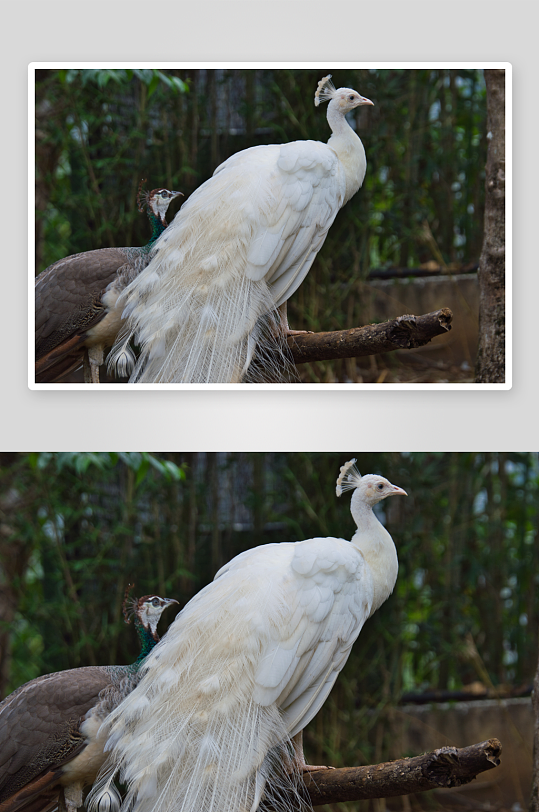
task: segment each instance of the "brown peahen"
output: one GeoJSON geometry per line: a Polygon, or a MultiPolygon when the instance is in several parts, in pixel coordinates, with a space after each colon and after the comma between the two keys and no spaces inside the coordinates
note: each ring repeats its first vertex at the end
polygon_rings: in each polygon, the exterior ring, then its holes
{"type": "MultiPolygon", "coordinates": [[[[91,786],[105,759],[103,749],[105,740],[97,734],[102,721],[137,685],[141,663],[159,640],[156,628],[162,612],[177,600],[148,595],[131,601],[134,623],[140,643],[140,653],[134,664],[121,666],[95,666],[78,668],[41,676],[20,687],[0,703],[0,812],[48,812],[58,806],[72,812],[83,804],[83,788],[91,786]]],[[[128,619],[124,601],[124,616],[128,619]]]]}
{"type": "MultiPolygon", "coordinates": [[[[99,383],[99,366],[103,363],[105,350],[113,345],[122,322],[122,311],[116,304],[120,292],[150,263],[152,246],[167,226],[165,216],[171,201],[183,193],[160,188],[142,194],[139,189],[138,206],[140,211],[146,210],[152,226],[152,236],[144,247],[110,247],[77,254],[58,260],[37,276],[35,286],[35,378],[37,383],[55,382],[84,363],[85,383],[99,383]]],[[[118,366],[119,374],[127,373],[134,361],[131,349],[127,348],[123,359],[118,366]]]]}

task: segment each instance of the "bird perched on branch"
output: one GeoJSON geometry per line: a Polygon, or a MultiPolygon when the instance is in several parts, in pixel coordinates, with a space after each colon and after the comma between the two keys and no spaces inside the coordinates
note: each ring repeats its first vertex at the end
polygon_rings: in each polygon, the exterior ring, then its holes
{"type": "MultiPolygon", "coordinates": [[[[121,312],[116,304],[119,294],[141,271],[150,262],[152,246],[167,225],[165,216],[171,201],[183,193],[158,188],[144,194],[139,186],[138,207],[141,212],[146,208],[152,228],[152,236],[144,247],[107,248],[84,252],[61,259],[51,265],[36,278],[35,289],[36,328],[35,336],[36,383],[54,382],[84,362],[86,383],[99,383],[99,366],[103,363],[104,351],[112,346],[122,322],[121,312]]],[[[126,369],[118,367],[119,374],[125,374],[126,369]]],[[[129,358],[130,348],[126,348],[125,358],[129,358]]]]}
{"type": "Polygon", "coordinates": [[[293,776],[317,768],[304,763],[301,732],[324,703],[365,621],[392,594],[399,565],[393,540],[371,508],[386,497],[406,492],[379,475],[360,476],[352,461],[343,466],[337,484],[337,495],[347,488],[354,489],[350,510],[358,528],[350,542],[340,538],[316,538],[293,543],[268,544],[241,553],[217,573],[215,580],[190,601],[145,662],[140,684],[105,722],[111,756],[87,801],[91,811],[93,793],[98,797],[117,772],[129,788],[121,809],[136,812],[255,812],[263,796],[268,807],[283,806],[272,790],[294,786],[293,776]]]}
{"type": "MultiPolygon", "coordinates": [[[[159,640],[156,630],[162,611],[177,600],[148,595],[133,601],[131,611],[140,644],[140,653],[135,663],[125,666],[100,666],[84,667],[41,676],[23,685],[0,703],[0,812],[46,812],[59,804],[59,792],[64,791],[66,812],[74,812],[82,803],[82,789],[92,784],[105,758],[103,751],[104,740],[97,734],[104,717],[138,684],[140,664],[159,640]]],[[[113,798],[115,791],[112,786],[109,791],[113,798]]],[[[128,619],[124,600],[124,616],[128,619]]]]}
{"type": "Polygon", "coordinates": [[[291,333],[286,316],[286,302],[306,276],[340,208],[358,191],[366,174],[365,148],[345,117],[355,107],[374,104],[350,88],[335,89],[328,76],[320,81],[315,96],[315,105],[328,100],[327,118],[332,134],[327,144],[310,140],[248,148],[232,156],[215,170],[214,175],[191,195],[167,231],[157,242],[152,261],[122,294],[127,321],[110,356],[123,362],[124,352],[133,336],[142,351],[131,378],[132,382],[226,383],[287,379],[286,336],[291,333]]]}

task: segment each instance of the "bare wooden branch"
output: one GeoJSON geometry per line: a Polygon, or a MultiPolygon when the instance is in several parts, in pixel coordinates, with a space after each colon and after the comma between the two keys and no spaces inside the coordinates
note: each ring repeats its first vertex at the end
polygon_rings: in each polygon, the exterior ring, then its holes
{"type": "Polygon", "coordinates": [[[299,334],[288,338],[288,344],[296,364],[308,362],[341,358],[369,356],[399,349],[408,349],[425,345],[435,337],[451,330],[452,312],[448,307],[421,316],[405,315],[390,321],[342,331],[299,334]]]}
{"type": "Polygon", "coordinates": [[[469,783],[479,774],[499,765],[502,747],[498,739],[495,738],[462,748],[444,747],[419,756],[368,766],[316,771],[305,775],[304,782],[308,797],[313,805],[377,798],[386,798],[440,788],[456,787],[469,783]]]}

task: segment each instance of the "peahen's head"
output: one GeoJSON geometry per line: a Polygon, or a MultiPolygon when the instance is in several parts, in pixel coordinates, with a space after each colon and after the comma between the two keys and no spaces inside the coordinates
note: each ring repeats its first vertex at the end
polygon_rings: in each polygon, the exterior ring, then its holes
{"type": "Polygon", "coordinates": [[[157,188],[150,191],[144,190],[143,185],[146,179],[141,179],[139,186],[137,197],[137,205],[140,212],[147,211],[151,221],[159,226],[160,233],[168,226],[165,217],[169,206],[172,200],[184,193],[177,191],[172,191],[165,188],[157,188]]]}
{"type": "Polygon", "coordinates": [[[162,187],[161,189],[154,189],[147,194],[146,202],[149,209],[153,214],[162,224],[165,228],[167,225],[165,217],[169,206],[172,200],[181,195],[183,196],[183,193],[176,191],[171,191],[162,187]]]}
{"type": "Polygon", "coordinates": [[[346,490],[354,489],[355,492],[352,498],[352,512],[356,503],[363,503],[372,508],[376,504],[389,496],[396,495],[407,495],[405,490],[397,486],[395,486],[385,478],[377,475],[369,474],[361,476],[355,464],[357,460],[353,459],[346,463],[341,467],[336,489],[337,496],[339,496],[346,490]]]}
{"type": "Polygon", "coordinates": [[[173,603],[179,604],[177,600],[164,598],[156,595],[146,595],[140,598],[129,598],[129,594],[135,585],[130,583],[125,592],[123,604],[123,613],[125,621],[128,625],[134,618],[134,624],[140,644],[140,651],[139,656],[132,667],[136,669],[160,639],[157,633],[157,625],[164,610],[173,603]]]}
{"type": "Polygon", "coordinates": [[[361,105],[374,105],[372,101],[360,95],[357,91],[345,87],[336,89],[331,81],[331,74],[319,81],[315,96],[315,106],[319,106],[320,102],[329,101],[331,107],[336,108],[343,115],[361,105]]]}
{"type": "Polygon", "coordinates": [[[135,626],[138,632],[142,631],[153,638],[156,643],[159,639],[156,629],[161,615],[166,608],[174,603],[178,604],[178,600],[172,599],[162,598],[156,595],[146,595],[140,598],[129,598],[130,593],[135,586],[131,582],[126,589],[122,608],[125,621],[128,625],[133,617],[135,626]]]}
{"type": "Polygon", "coordinates": [[[147,631],[149,630],[153,638],[158,640],[157,631],[157,626],[162,613],[166,608],[172,604],[178,604],[178,600],[164,598],[154,595],[147,595],[133,601],[133,611],[135,616],[147,631]]]}

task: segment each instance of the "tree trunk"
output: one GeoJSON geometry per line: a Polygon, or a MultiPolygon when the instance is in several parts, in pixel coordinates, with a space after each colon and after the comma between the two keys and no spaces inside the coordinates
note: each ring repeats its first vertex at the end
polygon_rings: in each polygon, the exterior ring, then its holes
{"type": "Polygon", "coordinates": [[[538,659],[537,669],[535,677],[532,696],[532,700],[535,718],[534,736],[533,759],[532,788],[529,808],[529,812],[539,812],[539,661],[538,659]]]}
{"type": "Polygon", "coordinates": [[[488,113],[487,127],[489,140],[486,170],[486,189],[483,245],[478,276],[479,282],[479,342],[476,366],[476,383],[503,383],[505,379],[505,70],[485,70],[488,113]]]}
{"type": "Polygon", "coordinates": [[[12,468],[16,463],[19,455],[3,451],[0,455],[0,472],[5,473],[0,480],[0,700],[4,697],[8,691],[11,668],[11,632],[24,586],[23,580],[33,549],[31,543],[18,535],[16,523],[17,514],[29,508],[35,498],[33,490],[29,489],[23,494],[14,486],[12,468]]]}
{"type": "Polygon", "coordinates": [[[47,208],[55,178],[56,169],[61,155],[61,146],[52,133],[58,119],[64,112],[64,101],[58,101],[53,104],[47,96],[47,80],[54,71],[37,69],[35,74],[36,80],[36,122],[35,144],[36,164],[35,197],[36,216],[35,221],[35,275],[43,270],[44,236],[43,216],[47,208]]]}

